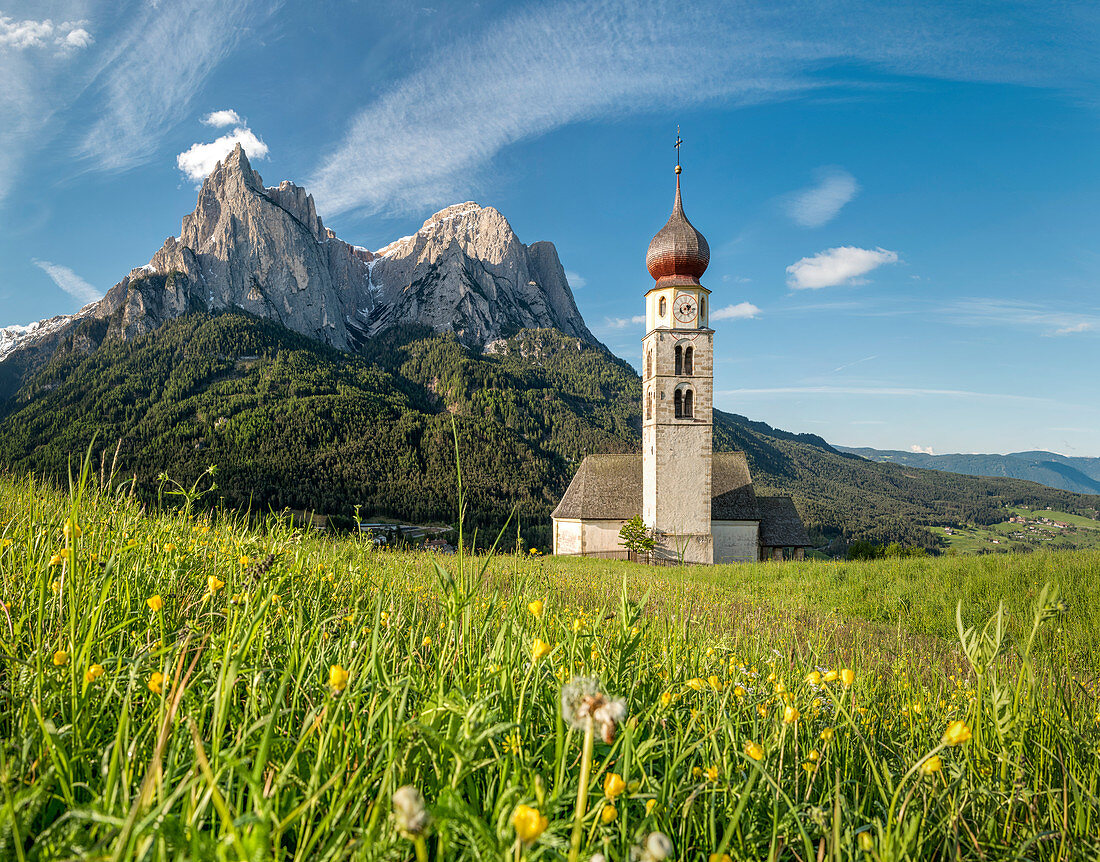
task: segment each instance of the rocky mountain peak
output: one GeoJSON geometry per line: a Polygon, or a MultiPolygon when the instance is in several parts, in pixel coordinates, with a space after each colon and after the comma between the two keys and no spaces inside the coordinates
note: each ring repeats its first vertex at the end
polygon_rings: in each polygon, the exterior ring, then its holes
{"type": "MultiPolygon", "coordinates": [[[[429,217],[415,234],[393,241],[376,252],[341,241],[319,218],[312,194],[288,180],[266,188],[239,143],[214,169],[201,185],[194,211],[183,217],[179,237],[169,237],[146,265],[137,268],[79,316],[108,320],[105,335],[129,339],[158,329],[166,320],[191,312],[239,308],[341,349],[354,350],[365,340],[392,326],[412,324],[455,333],[465,344],[479,347],[523,329],[553,328],[595,343],[581,317],[552,242],[523,245],[499,210],[470,201],[449,206],[429,217]]],[[[10,356],[28,336],[14,330],[4,333],[3,350],[10,356]]],[[[78,317],[49,327],[49,342],[56,343],[78,317]]]]}

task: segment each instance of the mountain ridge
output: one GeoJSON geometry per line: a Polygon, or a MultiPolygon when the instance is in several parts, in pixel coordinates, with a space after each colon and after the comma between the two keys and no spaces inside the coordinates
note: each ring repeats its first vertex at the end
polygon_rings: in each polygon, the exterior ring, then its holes
{"type": "Polygon", "coordinates": [[[880,450],[868,447],[854,447],[836,446],[838,450],[883,463],[893,463],[973,476],[1003,477],[1033,481],[1046,486],[1077,493],[1100,494],[1100,458],[1076,457],[1038,450],[1004,454],[951,453],[935,454],[897,450],[880,450]]]}

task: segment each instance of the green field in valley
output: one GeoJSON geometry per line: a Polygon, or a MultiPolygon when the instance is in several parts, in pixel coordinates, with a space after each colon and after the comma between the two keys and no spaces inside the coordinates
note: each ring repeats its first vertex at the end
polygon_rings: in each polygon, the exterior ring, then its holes
{"type": "Polygon", "coordinates": [[[195,511],[157,514],[129,499],[128,489],[85,485],[64,496],[31,479],[0,477],[0,640],[4,657],[0,728],[0,859],[458,859],[539,860],[716,859],[1073,859],[1100,854],[1099,550],[662,569],[589,559],[385,552],[361,537],[329,538],[271,516],[261,524],[195,511]],[[1002,625],[985,625],[1003,603],[1002,625]]]}
{"type": "Polygon", "coordinates": [[[1046,509],[1035,510],[1018,507],[1007,511],[1005,522],[982,526],[970,525],[960,528],[930,527],[933,533],[944,538],[949,549],[966,554],[1003,552],[1007,550],[1026,551],[1041,548],[1064,550],[1100,548],[1100,521],[1079,515],[1046,509]],[[1011,516],[1024,519],[1024,523],[1010,521],[1011,516]]]}

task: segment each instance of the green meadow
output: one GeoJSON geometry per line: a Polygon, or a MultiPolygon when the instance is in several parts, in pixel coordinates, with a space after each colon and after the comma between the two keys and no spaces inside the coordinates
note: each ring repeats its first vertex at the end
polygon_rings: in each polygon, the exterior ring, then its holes
{"type": "Polygon", "coordinates": [[[1085,859],[1100,855],[1099,550],[673,569],[528,555],[393,553],[361,537],[326,537],[272,515],[261,521],[202,511],[194,494],[166,483],[177,509],[148,511],[122,486],[78,476],[64,494],[29,477],[0,476],[0,698],[0,859],[225,859],[730,860],[1085,859]]]}

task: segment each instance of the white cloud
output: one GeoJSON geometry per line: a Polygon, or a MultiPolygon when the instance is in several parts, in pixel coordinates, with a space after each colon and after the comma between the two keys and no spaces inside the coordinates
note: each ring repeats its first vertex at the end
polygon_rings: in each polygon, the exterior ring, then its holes
{"type": "Polygon", "coordinates": [[[737,304],[727,306],[723,308],[711,311],[710,320],[751,319],[757,317],[760,313],[761,309],[749,302],[742,302],[737,304]]]}
{"type": "Polygon", "coordinates": [[[195,143],[187,150],[177,156],[177,167],[191,180],[200,183],[213,171],[214,167],[240,143],[250,160],[265,158],[269,151],[268,146],[246,127],[240,127],[210,143],[195,143]]]}
{"type": "Polygon", "coordinates": [[[80,277],[72,270],[67,267],[40,260],[34,258],[33,263],[47,273],[57,286],[80,302],[81,306],[102,299],[103,293],[80,277]]]}
{"type": "Polygon", "coordinates": [[[565,272],[566,278],[570,286],[574,289],[580,289],[585,287],[587,283],[586,279],[578,273],[567,270],[565,272]]]}
{"type": "MultiPolygon", "coordinates": [[[[396,81],[349,89],[379,93],[352,114],[342,142],[323,156],[308,183],[325,214],[417,211],[477,195],[497,154],[509,146],[568,125],[591,120],[605,121],[639,112],[652,116],[698,104],[742,105],[780,100],[826,88],[857,90],[865,85],[821,69],[861,65],[892,74],[953,79],[1069,85],[1091,94],[1096,64],[1088,46],[1075,36],[1073,14],[975,12],[973,5],[929,2],[884,10],[874,3],[743,2],[658,0],[642,4],[625,0],[568,0],[527,5],[487,22],[477,31],[456,31],[449,43],[418,47],[418,66],[396,81]],[[1018,34],[1036,26],[1047,37],[1022,40],[1018,34]]],[[[687,130],[686,173],[691,176],[690,134],[687,130]]]]}
{"type": "Polygon", "coordinates": [[[882,265],[897,262],[899,258],[896,252],[879,248],[872,250],[848,246],[828,249],[808,258],[803,258],[786,268],[788,275],[787,284],[794,289],[815,289],[843,284],[859,277],[882,265]]]}
{"type": "Polygon", "coordinates": [[[240,126],[244,123],[235,110],[229,109],[225,109],[212,112],[200,120],[203,124],[219,128],[232,125],[240,126]]]}
{"type": "Polygon", "coordinates": [[[927,446],[923,447],[916,444],[910,445],[910,451],[914,453],[920,453],[930,455],[935,455],[935,453],[932,446],[927,446]]]}
{"type": "Polygon", "coordinates": [[[617,318],[605,317],[605,321],[604,325],[606,329],[624,329],[631,326],[644,324],[646,320],[645,315],[636,315],[629,318],[617,318]]]}
{"type": "Polygon", "coordinates": [[[8,16],[0,15],[0,47],[9,47],[18,50],[47,47],[52,45],[62,50],[89,47],[94,41],[93,36],[81,26],[88,22],[80,21],[55,23],[50,19],[17,21],[8,16]]]}
{"type": "Polygon", "coordinates": [[[819,227],[832,220],[844,205],[850,201],[859,191],[859,185],[851,174],[841,168],[825,168],[818,171],[818,181],[815,186],[793,193],[787,197],[785,207],[788,214],[795,223],[804,227],[819,227]]]}

